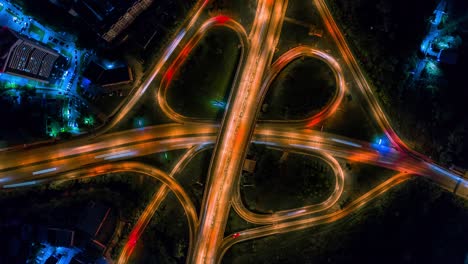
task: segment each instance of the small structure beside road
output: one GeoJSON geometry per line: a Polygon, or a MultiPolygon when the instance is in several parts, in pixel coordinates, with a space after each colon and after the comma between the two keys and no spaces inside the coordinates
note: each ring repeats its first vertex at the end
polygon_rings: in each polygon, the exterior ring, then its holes
{"type": "Polygon", "coordinates": [[[255,170],[256,165],[256,161],[251,159],[245,159],[244,166],[243,165],[243,170],[249,173],[253,173],[255,170]]]}

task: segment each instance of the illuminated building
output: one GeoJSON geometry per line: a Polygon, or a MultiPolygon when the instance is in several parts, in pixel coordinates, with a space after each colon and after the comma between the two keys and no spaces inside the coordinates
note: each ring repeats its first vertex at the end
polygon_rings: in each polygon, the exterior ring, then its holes
{"type": "Polygon", "coordinates": [[[115,0],[77,0],[73,1],[57,0],[58,1],[50,1],[67,10],[69,14],[76,17],[80,17],[96,32],[105,40],[108,42],[112,42],[120,33],[131,25],[136,18],[152,4],[154,0],[129,0],[125,1],[115,0]]]}
{"type": "Polygon", "coordinates": [[[108,87],[125,84],[131,83],[133,80],[133,75],[131,69],[126,65],[119,65],[107,64],[104,66],[94,61],[91,61],[83,73],[83,77],[87,78],[90,81],[94,84],[104,87],[108,87]]]}
{"type": "Polygon", "coordinates": [[[51,73],[55,62],[60,56],[57,52],[23,36],[22,36],[6,27],[0,28],[0,72],[3,72],[47,83],[51,73]]]}

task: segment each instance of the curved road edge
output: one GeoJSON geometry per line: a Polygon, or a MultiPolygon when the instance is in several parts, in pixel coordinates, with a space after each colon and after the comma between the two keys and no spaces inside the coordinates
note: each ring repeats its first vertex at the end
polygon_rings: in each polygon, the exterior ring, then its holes
{"type": "MultiPolygon", "coordinates": [[[[128,240],[124,246],[118,259],[116,263],[120,264],[127,263],[135,247],[137,242],[143,233],[152,218],[162,202],[170,192],[170,188],[166,185],[162,185],[155,193],[147,206],[137,221],[134,227],[130,233],[128,240]]],[[[199,153],[207,149],[211,144],[203,144],[191,147],[182,157],[180,157],[178,161],[170,172],[169,177],[173,178],[175,179],[191,160],[195,156],[199,153]]],[[[190,252],[193,241],[189,241],[188,253],[190,252]]]]}
{"type": "Polygon", "coordinates": [[[238,36],[241,46],[241,52],[240,57],[236,71],[229,98],[231,97],[237,85],[238,76],[245,63],[245,51],[248,49],[249,41],[246,31],[238,22],[226,16],[217,16],[209,19],[204,23],[190,40],[184,47],[172,64],[168,67],[160,83],[156,97],[156,99],[165,115],[170,119],[178,123],[213,123],[213,120],[201,118],[188,117],[178,113],[171,107],[167,101],[167,92],[174,76],[183,64],[192,51],[198,44],[201,39],[206,35],[207,31],[215,27],[225,27],[234,31],[238,36]]]}
{"type": "MultiPolygon", "coordinates": [[[[171,190],[179,201],[182,206],[188,221],[189,229],[189,241],[191,241],[195,238],[198,224],[198,215],[194,205],[189,196],[178,182],[165,172],[151,166],[137,162],[117,162],[104,165],[100,165],[92,167],[79,169],[61,174],[61,178],[60,181],[74,180],[74,179],[94,177],[105,174],[121,172],[128,172],[146,175],[154,178],[162,182],[164,186],[171,190]]],[[[129,243],[132,244],[136,243],[137,237],[129,237],[129,243]]],[[[123,254],[131,254],[132,247],[127,247],[127,251],[123,254]]],[[[125,258],[124,261],[118,263],[125,263],[125,258]]]]}
{"type": "Polygon", "coordinates": [[[331,168],[335,175],[335,187],[329,197],[324,201],[320,203],[287,210],[278,211],[271,214],[260,214],[253,212],[246,208],[242,200],[240,190],[240,176],[238,179],[236,192],[234,190],[231,204],[238,215],[248,222],[261,225],[278,223],[286,220],[305,216],[324,211],[332,207],[340,198],[344,189],[344,172],[336,159],[330,155],[321,151],[302,152],[302,154],[316,157],[324,161],[331,168]]]}
{"type": "Polygon", "coordinates": [[[235,244],[238,243],[249,240],[276,234],[280,234],[304,229],[319,225],[330,223],[341,219],[353,212],[363,207],[371,201],[392,188],[406,181],[412,177],[410,174],[400,173],[387,180],[373,189],[352,202],[344,208],[329,214],[302,219],[282,222],[272,225],[249,229],[239,232],[240,235],[235,238],[231,235],[224,238],[218,251],[216,263],[220,263],[224,255],[229,248],[235,244]]]}

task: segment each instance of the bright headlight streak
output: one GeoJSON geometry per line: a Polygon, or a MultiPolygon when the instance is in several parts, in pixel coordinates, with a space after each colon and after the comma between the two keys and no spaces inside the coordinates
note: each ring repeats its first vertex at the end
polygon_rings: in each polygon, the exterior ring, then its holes
{"type": "Polygon", "coordinates": [[[48,168],[50,169],[46,169],[33,172],[32,174],[35,175],[43,174],[55,171],[58,169],[56,168],[48,168]]]}
{"type": "Polygon", "coordinates": [[[4,185],[3,188],[11,188],[22,187],[34,185],[38,182],[36,181],[27,181],[29,182],[18,183],[16,184],[4,185]]]}
{"type": "Polygon", "coordinates": [[[115,159],[120,158],[132,156],[136,154],[136,152],[134,151],[127,151],[129,152],[119,154],[106,157],[103,159],[106,160],[115,159]]]}

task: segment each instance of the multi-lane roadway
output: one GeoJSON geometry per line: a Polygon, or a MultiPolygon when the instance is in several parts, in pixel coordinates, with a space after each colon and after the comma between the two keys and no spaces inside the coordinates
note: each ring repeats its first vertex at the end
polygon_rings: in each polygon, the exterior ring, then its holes
{"type": "Polygon", "coordinates": [[[424,156],[409,149],[393,130],[377,101],[359,66],[323,0],[313,0],[329,33],[335,41],[344,63],[323,51],[304,46],[299,46],[288,51],[272,64],[271,61],[278,41],[287,4],[286,0],[259,0],[253,24],[249,34],[232,18],[222,15],[208,18],[204,10],[211,1],[205,0],[197,3],[142,83],[132,94],[112,119],[99,130],[96,136],[78,138],[69,142],[27,149],[17,148],[7,151],[0,152],[0,187],[5,188],[14,188],[39,184],[46,181],[75,179],[81,177],[89,177],[120,171],[134,172],[157,178],[163,183],[137,222],[117,262],[126,263],[145,227],[169,191],[173,191],[182,204],[187,216],[190,232],[189,263],[213,263],[219,260],[227,249],[235,243],[264,236],[293,231],[338,220],[360,208],[394,186],[408,179],[410,175],[421,175],[429,178],[444,188],[464,198],[468,198],[468,182],[459,175],[432,162],[424,156]],[[334,170],[336,178],[336,186],[331,196],[322,203],[289,210],[262,215],[251,212],[242,204],[239,191],[239,178],[247,147],[250,142],[299,151],[320,157],[334,170]],[[219,126],[204,120],[184,117],[172,110],[166,101],[165,95],[174,75],[206,32],[215,26],[229,27],[238,34],[242,48],[241,62],[238,67],[224,118],[219,126]],[[333,100],[318,113],[304,120],[280,121],[268,120],[257,122],[258,110],[269,86],[281,70],[293,61],[305,55],[323,60],[334,72],[337,87],[333,100]],[[390,140],[391,145],[376,148],[375,144],[310,129],[333,114],[340,104],[347,88],[343,70],[351,72],[351,78],[357,85],[371,114],[390,140]],[[384,182],[344,208],[333,212],[329,210],[342,196],[346,176],[336,158],[340,158],[372,164],[402,172],[384,182]],[[106,134],[127,115],[154,82],[160,83],[156,99],[167,116],[180,124],[170,124],[106,134]],[[201,212],[197,213],[188,195],[175,179],[194,155],[214,144],[214,150],[203,200],[201,212]],[[161,171],[144,164],[122,161],[126,159],[176,149],[189,149],[168,175],[161,171]],[[240,232],[235,236],[222,237],[231,205],[245,220],[265,226],[240,232]]]}
{"type": "Polygon", "coordinates": [[[200,215],[200,223],[193,253],[189,258],[189,262],[198,263],[211,263],[215,261],[217,249],[222,239],[230,208],[231,193],[234,189],[234,184],[240,175],[247,148],[254,128],[257,114],[259,93],[264,72],[274,53],[286,7],[287,1],[282,0],[276,1],[264,0],[259,2],[250,36],[250,47],[246,56],[246,62],[239,77],[238,86],[232,90],[221,126],[211,162],[200,215]]]}
{"type": "MultiPolygon", "coordinates": [[[[50,177],[61,179],[61,173],[89,166],[137,157],[155,153],[179,149],[185,149],[195,146],[215,143],[219,125],[213,124],[168,124],[108,134],[91,139],[82,139],[54,145],[31,149],[0,152],[0,186],[7,188],[12,185],[33,181],[37,182],[50,177]]],[[[467,181],[455,173],[431,163],[419,160],[414,157],[403,152],[392,148],[385,149],[375,148],[375,144],[345,137],[309,129],[293,130],[280,126],[264,124],[258,125],[251,142],[289,149],[295,149],[308,152],[324,152],[332,156],[375,165],[428,177],[444,188],[453,192],[459,181],[456,195],[466,196],[467,181]]]]}

